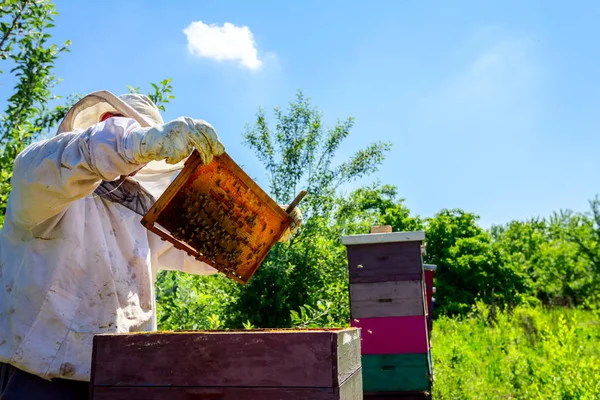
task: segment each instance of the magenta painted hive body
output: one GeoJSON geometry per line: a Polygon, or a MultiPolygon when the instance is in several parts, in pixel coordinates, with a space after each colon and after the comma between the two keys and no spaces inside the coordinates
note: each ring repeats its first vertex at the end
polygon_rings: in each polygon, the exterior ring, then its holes
{"type": "Polygon", "coordinates": [[[429,349],[426,316],[407,316],[402,317],[364,318],[350,320],[353,327],[361,328],[361,354],[398,354],[427,353],[429,349]]]}

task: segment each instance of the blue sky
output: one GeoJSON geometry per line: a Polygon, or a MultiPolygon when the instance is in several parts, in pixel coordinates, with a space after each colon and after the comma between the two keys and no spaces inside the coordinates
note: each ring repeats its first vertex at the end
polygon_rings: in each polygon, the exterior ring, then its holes
{"type": "Polygon", "coordinates": [[[545,216],[558,209],[587,210],[587,200],[599,193],[600,55],[597,43],[600,33],[600,2],[584,1],[573,3],[538,1],[371,2],[311,1],[296,2],[198,1],[89,1],[57,0],[58,17],[54,37],[58,40],[72,39],[73,47],[59,61],[55,72],[64,80],[57,90],[61,94],[107,89],[119,95],[129,84],[147,90],[149,82],[172,77],[176,99],[168,107],[165,120],[183,115],[205,119],[215,126],[229,153],[262,184],[266,183],[259,162],[239,141],[245,124],[252,120],[258,106],[284,106],[294,97],[296,89],[302,89],[322,111],[328,124],[351,115],[356,118],[355,128],[339,154],[340,159],[376,140],[390,141],[394,144],[379,172],[360,183],[376,180],[396,185],[414,213],[429,217],[442,208],[458,207],[479,214],[483,226],[536,216],[545,216]],[[191,53],[185,30],[194,22],[196,53],[191,53]],[[214,60],[228,53],[232,60],[214,60]],[[242,26],[252,32],[252,43],[242,26]],[[228,22],[231,29],[217,30],[228,22]]]}

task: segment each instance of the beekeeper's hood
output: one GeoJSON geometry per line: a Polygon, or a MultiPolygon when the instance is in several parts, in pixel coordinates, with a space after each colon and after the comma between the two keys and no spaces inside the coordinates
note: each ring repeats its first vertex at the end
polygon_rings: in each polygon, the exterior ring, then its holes
{"type": "MultiPolygon", "coordinates": [[[[143,127],[157,126],[164,123],[158,108],[147,96],[139,94],[125,94],[117,96],[107,91],[98,91],[87,95],[75,104],[67,113],[60,125],[57,134],[72,131],[76,129],[85,129],[99,122],[101,116],[106,112],[117,113],[136,120],[143,127]]],[[[145,165],[133,178],[137,181],[157,199],[168,186],[175,175],[184,167],[185,159],[176,164],[168,164],[164,161],[153,161],[145,165]]]]}

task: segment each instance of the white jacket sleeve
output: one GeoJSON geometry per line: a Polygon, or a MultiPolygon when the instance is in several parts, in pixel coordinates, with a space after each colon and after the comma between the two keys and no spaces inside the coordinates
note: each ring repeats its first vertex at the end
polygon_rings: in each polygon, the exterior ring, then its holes
{"type": "Polygon", "coordinates": [[[49,139],[37,142],[29,146],[16,157],[11,181],[12,189],[7,212],[11,213],[13,221],[25,228],[29,229],[64,211],[74,201],[89,195],[95,190],[102,180],[111,181],[122,175],[128,175],[143,166],[133,162],[133,151],[128,132],[141,127],[135,120],[127,118],[112,118],[81,131],[64,133],[49,139]]]}
{"type": "Polygon", "coordinates": [[[216,269],[203,262],[197,260],[190,256],[185,252],[174,247],[170,242],[161,240],[156,234],[149,232],[149,240],[154,251],[157,256],[157,264],[156,273],[159,270],[170,270],[183,272],[196,275],[212,275],[218,272],[216,269]]]}
{"type": "Polygon", "coordinates": [[[197,260],[190,256],[185,252],[174,247],[171,247],[159,257],[159,268],[166,270],[175,270],[196,275],[212,275],[218,272],[216,269],[203,262],[197,260]]]}

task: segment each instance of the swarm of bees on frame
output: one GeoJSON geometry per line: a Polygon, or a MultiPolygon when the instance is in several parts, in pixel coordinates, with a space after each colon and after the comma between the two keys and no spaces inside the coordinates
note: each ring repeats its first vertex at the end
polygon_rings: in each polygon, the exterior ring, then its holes
{"type": "MultiPolygon", "coordinates": [[[[221,272],[242,279],[236,270],[240,263],[249,262],[258,256],[265,244],[258,245],[258,249],[253,247],[246,236],[240,234],[245,227],[256,228],[258,221],[258,214],[245,208],[244,204],[236,204],[233,196],[240,194],[240,184],[236,182],[233,186],[235,190],[224,189],[219,201],[204,193],[199,193],[191,186],[185,189],[184,194],[185,198],[182,205],[183,217],[181,223],[172,233],[175,238],[188,244],[205,257],[214,262],[216,268],[221,272]],[[241,259],[243,246],[248,247],[249,253],[241,259]]],[[[266,223],[262,223],[257,231],[264,232],[267,228],[266,223]]],[[[217,180],[217,186],[221,188],[221,182],[217,180]]]]}

